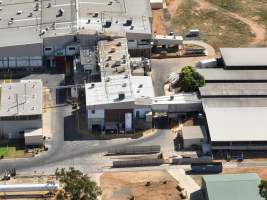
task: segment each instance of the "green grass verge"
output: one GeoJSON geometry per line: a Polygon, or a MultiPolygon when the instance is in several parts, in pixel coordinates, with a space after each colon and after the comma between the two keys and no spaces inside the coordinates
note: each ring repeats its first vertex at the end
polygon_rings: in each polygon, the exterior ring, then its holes
{"type": "Polygon", "coordinates": [[[0,156],[4,156],[4,158],[12,158],[23,157],[25,153],[24,141],[20,140],[12,140],[10,141],[6,141],[0,144],[0,156]]]}
{"type": "Polygon", "coordinates": [[[199,29],[202,34],[203,40],[215,47],[217,49],[220,47],[236,47],[245,46],[249,44],[253,37],[249,27],[245,24],[239,21],[213,10],[202,10],[198,9],[198,6],[194,0],[187,0],[182,3],[178,12],[178,16],[172,19],[172,27],[178,31],[182,32],[186,32],[190,29],[199,29]]]}

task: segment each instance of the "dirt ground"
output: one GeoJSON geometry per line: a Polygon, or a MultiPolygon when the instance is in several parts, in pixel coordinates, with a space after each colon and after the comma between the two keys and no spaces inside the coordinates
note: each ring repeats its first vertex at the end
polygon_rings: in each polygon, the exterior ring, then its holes
{"type": "Polygon", "coordinates": [[[179,200],[180,198],[178,190],[176,188],[177,184],[176,180],[171,177],[167,172],[163,171],[143,171],[141,172],[124,172],[106,173],[101,176],[100,180],[103,193],[102,196],[102,200],[126,200],[130,199],[134,197],[137,200],[179,200]],[[150,186],[146,186],[146,182],[150,182],[150,186]]]}
{"type": "Polygon", "coordinates": [[[266,180],[267,180],[267,168],[261,168],[263,167],[255,168],[247,168],[243,167],[245,168],[226,168],[223,170],[223,174],[227,174],[244,173],[255,173],[259,175],[261,179],[266,180]]]}

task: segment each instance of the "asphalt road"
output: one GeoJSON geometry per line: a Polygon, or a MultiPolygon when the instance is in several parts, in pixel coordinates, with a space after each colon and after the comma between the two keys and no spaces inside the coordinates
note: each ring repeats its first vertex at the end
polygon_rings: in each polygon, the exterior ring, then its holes
{"type": "Polygon", "coordinates": [[[160,96],[165,95],[164,92],[164,83],[166,82],[167,78],[167,77],[170,73],[175,72],[179,73],[183,67],[189,65],[194,66],[198,61],[208,59],[207,57],[185,57],[183,58],[179,58],[159,59],[152,59],[151,62],[152,73],[152,77],[155,93],[156,96],[160,96]]]}
{"type": "MultiPolygon", "coordinates": [[[[53,173],[56,168],[64,167],[67,168],[71,166],[74,166],[83,170],[84,168],[86,172],[94,172],[100,170],[103,166],[108,165],[112,162],[103,155],[111,148],[114,147],[121,147],[129,145],[148,144],[161,144],[165,141],[167,141],[168,131],[164,130],[160,130],[155,134],[144,138],[134,139],[126,139],[104,140],[73,141],[64,141],[64,118],[65,118],[71,115],[71,106],[58,106],[52,110],[52,123],[53,137],[50,141],[46,142],[49,147],[49,151],[43,153],[32,158],[22,159],[6,159],[0,160],[0,170],[3,170],[7,168],[16,168],[19,173],[21,171],[31,175],[34,171],[46,173],[53,173]]],[[[168,147],[169,143],[166,143],[168,147]]]]}

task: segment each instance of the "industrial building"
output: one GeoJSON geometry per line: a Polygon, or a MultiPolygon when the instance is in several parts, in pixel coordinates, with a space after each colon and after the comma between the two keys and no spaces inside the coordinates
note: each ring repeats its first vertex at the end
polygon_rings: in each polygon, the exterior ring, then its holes
{"type": "Polygon", "coordinates": [[[264,70],[264,67],[267,62],[266,57],[257,57],[266,52],[266,48],[240,48],[235,49],[223,49],[221,50],[223,65],[217,68],[203,69],[198,69],[199,72],[205,77],[206,85],[200,89],[200,95],[202,99],[203,108],[206,118],[210,142],[212,145],[212,150],[267,150],[266,124],[265,120],[267,117],[267,70],[264,70]]]}
{"type": "Polygon", "coordinates": [[[184,149],[191,149],[193,145],[194,146],[201,147],[204,141],[205,142],[206,137],[205,128],[200,126],[185,126],[183,127],[182,128],[183,146],[184,149]]]}
{"type": "Polygon", "coordinates": [[[42,133],[42,100],[43,96],[42,89],[42,82],[38,80],[21,80],[20,82],[8,83],[4,83],[0,85],[1,96],[0,97],[0,132],[1,136],[11,139],[22,138],[24,137],[24,133],[29,129],[34,130],[38,129],[39,135],[43,134],[42,133]]]}
{"type": "Polygon", "coordinates": [[[154,91],[151,77],[147,76],[132,76],[132,69],[130,65],[130,56],[128,52],[128,44],[126,38],[121,37],[113,40],[103,40],[98,42],[99,56],[99,64],[101,76],[101,82],[89,83],[85,85],[88,128],[89,131],[98,132],[104,131],[119,132],[130,132],[138,128],[140,120],[144,122],[142,125],[145,129],[146,124],[151,124],[148,126],[152,126],[152,117],[147,116],[147,114],[151,113],[151,98],[154,97],[154,91]]]}
{"type": "Polygon", "coordinates": [[[207,175],[203,176],[203,180],[202,187],[203,195],[205,200],[242,200],[263,200],[259,193],[259,189],[258,187],[260,183],[261,179],[260,178],[257,174],[251,173],[245,173],[243,174],[234,174],[212,175],[207,175]]]}
{"type": "Polygon", "coordinates": [[[4,0],[1,3],[1,8],[0,13],[5,13],[0,20],[0,33],[1,37],[0,48],[0,69],[5,70],[14,71],[19,69],[34,70],[38,70],[42,67],[56,67],[66,72],[70,72],[70,68],[74,55],[79,61],[80,52],[85,52],[92,49],[96,53],[97,42],[103,38],[121,36],[127,38],[129,51],[133,56],[150,56],[150,51],[151,29],[152,14],[149,0],[102,0],[98,2],[91,0],[80,1],[78,0],[65,0],[49,1],[43,0],[28,2],[22,2],[19,0],[8,1],[4,0]]]}

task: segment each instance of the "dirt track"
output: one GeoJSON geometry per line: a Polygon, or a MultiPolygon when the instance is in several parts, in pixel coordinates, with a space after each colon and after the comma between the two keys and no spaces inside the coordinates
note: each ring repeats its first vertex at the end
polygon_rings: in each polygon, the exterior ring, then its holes
{"type": "MultiPolygon", "coordinates": [[[[253,32],[254,38],[252,42],[251,40],[251,45],[261,45],[265,43],[265,38],[266,32],[265,27],[262,26],[250,19],[243,17],[236,13],[231,12],[220,8],[212,4],[205,0],[196,0],[196,1],[199,5],[199,9],[207,10],[208,9],[214,10],[222,13],[223,14],[242,22],[250,27],[251,31],[252,34],[253,32]]],[[[166,34],[168,29],[169,22],[164,19],[164,15],[161,9],[156,11],[153,11],[153,31],[159,34],[166,34]]],[[[179,6],[183,0],[166,0],[167,9],[168,13],[169,11],[170,17],[174,17],[177,15],[177,11],[179,7],[179,6]]]]}
{"type": "Polygon", "coordinates": [[[253,21],[249,19],[243,17],[236,13],[231,12],[226,10],[224,10],[210,3],[205,0],[197,0],[197,1],[199,4],[201,9],[211,9],[222,13],[226,15],[242,22],[246,24],[250,27],[251,31],[255,36],[254,35],[254,40],[250,43],[253,45],[259,45],[264,44],[265,40],[266,31],[265,28],[253,21]]]}

